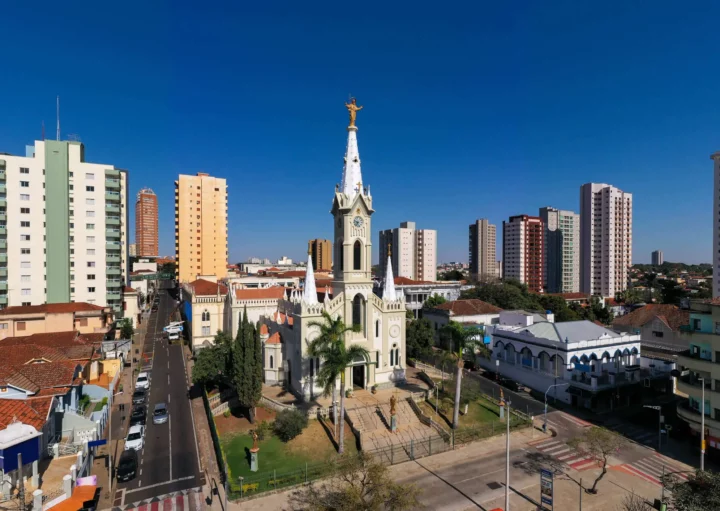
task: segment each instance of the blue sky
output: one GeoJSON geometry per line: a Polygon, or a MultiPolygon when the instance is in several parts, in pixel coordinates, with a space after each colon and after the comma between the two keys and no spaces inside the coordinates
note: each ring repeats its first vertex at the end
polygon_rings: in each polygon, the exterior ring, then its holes
{"type": "Polygon", "coordinates": [[[498,225],[513,214],[535,214],[542,205],[579,210],[579,185],[591,181],[607,182],[634,194],[634,262],[649,262],[650,251],[659,247],[670,261],[702,262],[711,260],[712,222],[712,167],[709,154],[720,149],[720,39],[717,34],[720,4],[709,1],[685,2],[467,2],[460,4],[373,2],[116,2],[48,2],[40,0],[3,5],[4,42],[0,47],[4,73],[0,83],[0,151],[18,154],[37,137],[44,119],[48,135],[54,134],[55,95],[61,96],[63,134],[78,134],[86,146],[86,159],[129,169],[131,194],[149,185],[160,197],[161,253],[173,254],[173,183],[179,173],[207,172],[229,180],[230,262],[253,256],[305,258],[307,238],[332,237],[330,210],[334,185],[341,177],[347,118],[343,103],[352,93],[365,108],[358,116],[358,135],[365,183],[371,185],[374,198],[373,241],[377,244],[377,231],[410,219],[420,227],[438,229],[439,261],[467,260],[467,225],[485,216],[498,225]]]}

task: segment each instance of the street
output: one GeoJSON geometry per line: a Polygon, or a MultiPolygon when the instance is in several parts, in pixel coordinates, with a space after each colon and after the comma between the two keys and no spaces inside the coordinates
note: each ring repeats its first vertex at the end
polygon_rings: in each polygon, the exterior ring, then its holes
{"type": "MultiPolygon", "coordinates": [[[[165,286],[159,291],[160,301],[157,312],[152,312],[149,318],[143,349],[138,361],[139,370],[149,372],[151,384],[146,405],[148,413],[144,447],[138,454],[138,474],[136,478],[125,483],[116,483],[115,506],[123,508],[129,504],[200,487],[204,484],[199,471],[199,453],[196,440],[194,420],[187,395],[187,383],[182,341],[170,345],[163,335],[163,327],[167,325],[169,317],[175,306],[175,302],[169,295],[165,286]],[[169,413],[169,420],[163,424],[153,424],[152,415],[156,403],[166,403],[169,413]]],[[[129,416],[130,411],[126,410],[124,415],[129,416]]],[[[127,431],[127,422],[122,427],[127,431]]]]}

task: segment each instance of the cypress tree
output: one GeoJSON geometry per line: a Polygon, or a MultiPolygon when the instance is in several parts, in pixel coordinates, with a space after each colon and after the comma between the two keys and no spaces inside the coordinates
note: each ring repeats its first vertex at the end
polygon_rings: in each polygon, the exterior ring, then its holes
{"type": "Polygon", "coordinates": [[[254,423],[254,409],[256,402],[253,395],[253,385],[254,373],[253,369],[255,364],[253,336],[253,329],[252,325],[248,320],[247,311],[245,306],[243,316],[242,331],[243,361],[242,372],[243,370],[242,379],[243,393],[244,399],[240,401],[242,405],[248,409],[250,421],[254,423]]]}
{"type": "Polygon", "coordinates": [[[260,400],[262,396],[263,368],[263,354],[262,345],[260,337],[260,332],[259,323],[253,326],[254,363],[253,382],[253,394],[254,404],[257,404],[260,400]]]}
{"type": "Polygon", "coordinates": [[[244,405],[247,399],[247,395],[246,388],[244,384],[244,376],[245,356],[243,338],[243,323],[241,322],[238,328],[237,334],[233,345],[232,354],[232,378],[239,401],[241,405],[244,405]]]}

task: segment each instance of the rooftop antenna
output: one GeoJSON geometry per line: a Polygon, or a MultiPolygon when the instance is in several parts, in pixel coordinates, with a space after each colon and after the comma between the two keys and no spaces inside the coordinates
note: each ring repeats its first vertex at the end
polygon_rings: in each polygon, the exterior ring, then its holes
{"type": "Polygon", "coordinates": [[[60,141],[60,111],[59,94],[56,99],[56,112],[57,120],[56,139],[58,141],[60,141]]]}

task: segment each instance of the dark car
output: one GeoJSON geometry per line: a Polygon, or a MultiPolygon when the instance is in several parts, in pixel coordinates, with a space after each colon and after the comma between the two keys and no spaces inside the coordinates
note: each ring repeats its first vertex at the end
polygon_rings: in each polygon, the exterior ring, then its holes
{"type": "Polygon", "coordinates": [[[138,389],[133,393],[132,398],[132,404],[135,405],[140,405],[145,403],[146,397],[146,391],[141,389],[138,389]]]}
{"type": "Polygon", "coordinates": [[[138,460],[136,451],[133,449],[123,451],[120,457],[117,469],[117,480],[121,482],[129,481],[136,477],[138,466],[138,460]]]}
{"type": "Polygon", "coordinates": [[[518,383],[512,380],[505,378],[501,378],[500,382],[500,386],[501,385],[511,390],[516,392],[519,391],[519,387],[518,383]]]}
{"type": "Polygon", "coordinates": [[[130,427],[137,424],[144,425],[146,424],[147,412],[146,407],[142,405],[133,408],[132,413],[130,417],[130,427]]]}

